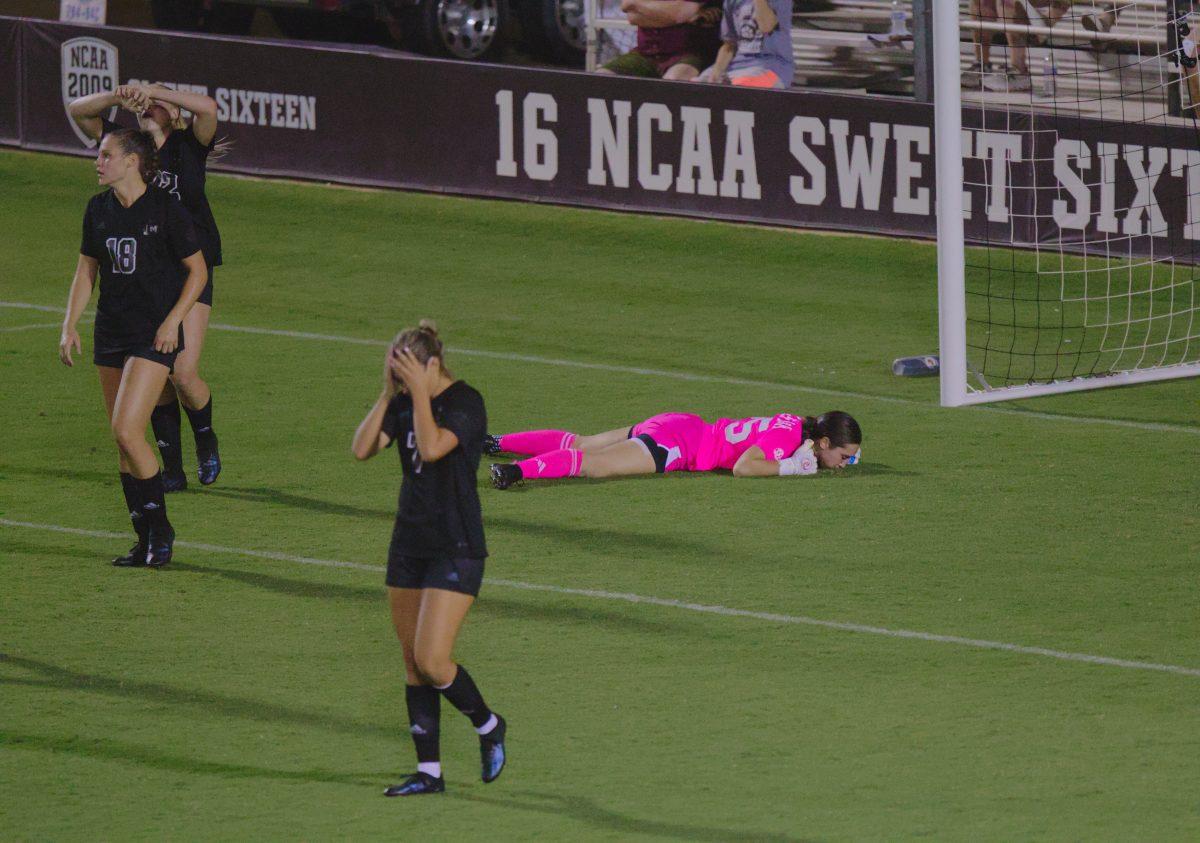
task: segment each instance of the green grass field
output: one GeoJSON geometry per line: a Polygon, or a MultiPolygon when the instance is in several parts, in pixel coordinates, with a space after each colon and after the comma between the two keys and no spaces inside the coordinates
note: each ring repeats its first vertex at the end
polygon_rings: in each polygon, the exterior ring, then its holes
{"type": "Polygon", "coordinates": [[[940,840],[1193,840],[1200,836],[1200,504],[1198,382],[1184,381],[954,411],[938,408],[936,381],[893,378],[890,359],[937,347],[933,246],[534,206],[213,177],[208,191],[223,231],[227,264],[217,272],[215,323],[305,335],[212,329],[204,356],[226,468],[217,485],[168,499],[180,540],[174,563],[159,572],[114,570],[107,560],[129,544],[115,461],[93,367],[57,363],[57,313],[13,306],[62,307],[76,258],[83,205],[96,188],[88,160],[0,153],[0,384],[0,836],[6,839],[840,840],[925,837],[940,840]],[[449,706],[443,714],[445,797],[385,801],[380,789],[412,770],[399,648],[392,638],[381,576],[400,472],[392,453],[360,465],[348,453],[351,433],[376,394],[384,340],[424,315],[439,319],[453,369],[485,394],[493,431],[550,425],[594,433],[672,409],[727,416],[847,409],[863,423],[865,464],[834,477],[739,480],[721,474],[544,483],[503,493],[481,488],[491,554],[484,589],[461,638],[459,656],[510,723],[510,767],[495,785],[480,784],[474,734],[449,706]],[[1050,651],[995,649],[960,638],[1050,651]],[[301,564],[300,557],[354,565],[301,564]]]}

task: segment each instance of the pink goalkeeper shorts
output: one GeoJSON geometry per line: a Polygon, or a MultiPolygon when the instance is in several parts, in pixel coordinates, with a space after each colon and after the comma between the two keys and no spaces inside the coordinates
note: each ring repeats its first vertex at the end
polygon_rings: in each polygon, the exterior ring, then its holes
{"type": "Polygon", "coordinates": [[[700,451],[707,423],[698,415],[683,413],[664,413],[653,416],[631,428],[630,438],[649,438],[659,447],[651,450],[656,462],[656,469],[660,472],[695,470],[696,459],[700,451]]]}

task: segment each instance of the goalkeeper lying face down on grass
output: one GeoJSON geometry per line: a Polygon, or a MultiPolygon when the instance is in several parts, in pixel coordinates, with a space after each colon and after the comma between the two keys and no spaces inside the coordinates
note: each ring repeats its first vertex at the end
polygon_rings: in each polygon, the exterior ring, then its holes
{"type": "Polygon", "coordinates": [[[581,476],[595,478],[686,471],[732,470],[735,477],[813,475],[820,469],[838,469],[860,461],[861,428],[854,418],[845,412],[831,411],[814,418],[783,413],[770,417],[722,418],[711,424],[695,414],[661,413],[637,424],[585,437],[564,430],[537,430],[485,437],[484,450],[491,454],[505,452],[530,457],[517,463],[491,465],[491,479],[495,487],[503,490],[523,480],[581,476]]]}

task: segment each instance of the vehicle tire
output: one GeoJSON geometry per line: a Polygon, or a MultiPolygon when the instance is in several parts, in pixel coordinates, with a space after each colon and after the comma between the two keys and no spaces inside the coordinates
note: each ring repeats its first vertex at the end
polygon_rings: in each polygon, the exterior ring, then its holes
{"type": "Polygon", "coordinates": [[[503,48],[503,36],[509,13],[507,0],[422,0],[411,17],[414,42],[420,51],[430,55],[472,61],[492,61],[499,57],[503,48]]]}
{"type": "Polygon", "coordinates": [[[547,60],[570,66],[583,67],[586,51],[585,0],[519,0],[518,15],[524,40],[530,51],[547,60]]]}

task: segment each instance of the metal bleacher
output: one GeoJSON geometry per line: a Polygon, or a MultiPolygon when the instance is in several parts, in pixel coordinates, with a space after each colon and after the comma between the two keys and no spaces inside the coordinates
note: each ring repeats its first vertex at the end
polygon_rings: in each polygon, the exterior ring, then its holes
{"type": "MultiPolygon", "coordinates": [[[[1106,11],[1099,3],[1073,5],[1068,15],[1051,27],[1032,20],[1030,24],[1006,26],[1032,37],[1028,63],[1032,74],[1032,92],[963,91],[963,101],[997,105],[1018,103],[1024,107],[1066,109],[1076,114],[1137,121],[1159,117],[1167,110],[1167,91],[1176,71],[1167,58],[1168,0],[1117,0],[1117,19],[1109,32],[1088,31],[1081,23],[1084,15],[1106,11]],[[1043,97],[1045,69],[1055,67],[1056,98],[1043,97]]],[[[897,35],[897,18],[903,14],[902,32],[912,33],[912,0],[831,0],[831,8],[810,12],[798,1],[792,24],[792,40],[796,71],[794,87],[912,96],[914,84],[914,57],[912,36],[897,35]]],[[[960,52],[963,71],[976,59],[970,29],[979,28],[992,40],[991,58],[993,67],[1002,70],[1007,62],[1008,48],[1003,35],[1006,25],[996,21],[972,21],[968,0],[959,0],[963,29],[960,52]]],[[[593,19],[594,24],[608,29],[629,27],[622,21],[593,19]]]]}

